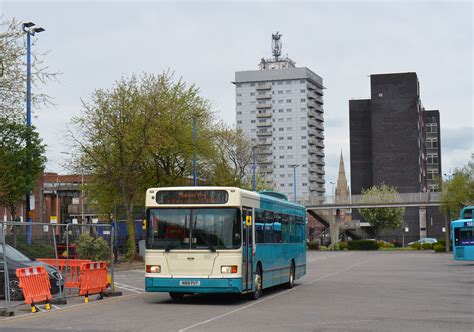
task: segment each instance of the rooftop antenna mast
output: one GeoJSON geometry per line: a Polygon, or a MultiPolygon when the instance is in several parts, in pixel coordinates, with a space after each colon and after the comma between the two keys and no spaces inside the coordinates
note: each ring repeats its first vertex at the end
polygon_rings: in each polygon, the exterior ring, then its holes
{"type": "Polygon", "coordinates": [[[274,34],[272,34],[272,53],[275,58],[276,61],[278,61],[278,59],[281,55],[281,48],[282,50],[281,36],[282,36],[278,31],[274,34]]]}

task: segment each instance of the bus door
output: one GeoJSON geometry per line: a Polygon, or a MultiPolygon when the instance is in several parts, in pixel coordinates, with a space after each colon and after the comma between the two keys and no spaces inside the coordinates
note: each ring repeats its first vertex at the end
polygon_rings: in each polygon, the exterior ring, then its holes
{"type": "Polygon", "coordinates": [[[252,227],[253,223],[252,208],[247,207],[243,207],[242,210],[243,239],[242,244],[243,242],[242,254],[243,258],[242,267],[242,291],[248,291],[252,290],[252,284],[253,280],[252,277],[253,269],[252,271],[253,263],[253,248],[252,227]]]}

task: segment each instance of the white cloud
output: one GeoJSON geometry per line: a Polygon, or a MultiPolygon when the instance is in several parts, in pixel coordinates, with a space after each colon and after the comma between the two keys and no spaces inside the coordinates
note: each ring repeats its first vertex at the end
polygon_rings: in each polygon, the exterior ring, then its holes
{"type": "Polygon", "coordinates": [[[420,81],[422,102],[426,108],[441,110],[443,169],[465,165],[462,156],[473,151],[464,145],[460,149],[448,142],[457,141],[456,131],[472,121],[472,4],[459,2],[451,3],[414,3],[410,2],[384,3],[302,2],[274,3],[182,3],[84,2],[72,3],[50,2],[21,2],[3,1],[1,7],[6,18],[30,19],[45,27],[46,31],[38,36],[38,46],[43,50],[52,50],[47,60],[52,69],[62,71],[61,84],[48,86],[44,91],[56,98],[57,107],[37,112],[36,122],[48,147],[49,169],[60,169],[54,162],[62,159],[59,152],[67,148],[67,141],[61,135],[70,117],[80,111],[80,98],[86,98],[94,89],[110,87],[121,76],[145,71],[157,73],[171,69],[189,83],[195,83],[213,104],[218,116],[232,124],[235,120],[235,92],[232,83],[235,70],[256,69],[260,58],[270,56],[270,35],[277,30],[283,32],[283,51],[296,61],[298,66],[307,66],[323,77],[325,86],[325,111],[326,181],[336,180],[340,149],[343,149],[348,174],[349,168],[348,100],[355,97],[368,97],[370,87],[368,75],[375,73],[416,71],[420,81]]]}

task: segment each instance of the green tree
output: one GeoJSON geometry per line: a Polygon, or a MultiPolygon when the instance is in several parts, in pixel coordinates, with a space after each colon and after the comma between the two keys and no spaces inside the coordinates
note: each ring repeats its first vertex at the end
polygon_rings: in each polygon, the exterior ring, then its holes
{"type": "Polygon", "coordinates": [[[220,124],[216,127],[213,139],[213,144],[215,148],[215,152],[212,157],[208,160],[208,177],[206,182],[210,185],[243,187],[251,173],[252,153],[250,141],[243,135],[242,131],[229,127],[223,124],[220,124]]]}
{"type": "Polygon", "coordinates": [[[46,160],[44,155],[45,151],[45,146],[39,136],[34,127],[27,128],[26,126],[12,121],[6,118],[0,117],[0,204],[6,206],[15,221],[16,217],[16,204],[26,193],[31,191],[37,178],[44,168],[46,160]]]}
{"type": "MultiPolygon", "coordinates": [[[[405,208],[400,207],[396,208],[362,208],[357,210],[365,220],[372,226],[376,239],[378,239],[381,232],[385,230],[392,230],[401,226],[403,221],[404,209],[405,208]]],[[[398,193],[396,189],[383,183],[379,186],[374,186],[362,192],[365,200],[372,202],[390,203],[397,200],[398,193]]]]}
{"type": "Polygon", "coordinates": [[[440,210],[445,213],[448,213],[451,219],[456,219],[459,215],[460,210],[467,205],[474,204],[474,162],[470,161],[466,166],[455,170],[450,179],[442,183],[441,203],[440,210]]]}
{"type": "Polygon", "coordinates": [[[124,208],[127,220],[129,240],[127,244],[127,257],[132,259],[136,256],[134,230],[134,207],[143,207],[145,191],[148,187],[159,186],[171,186],[189,183],[193,169],[193,141],[192,120],[196,121],[199,129],[198,152],[201,157],[211,153],[213,146],[209,147],[212,118],[207,101],[198,95],[198,89],[193,86],[187,86],[183,81],[174,82],[172,74],[166,73],[159,75],[144,75],[120,79],[111,90],[97,90],[93,93],[90,101],[83,104],[83,114],[72,119],[76,133],[71,133],[81,158],[76,164],[76,168],[83,168],[92,178],[92,182],[87,188],[90,193],[90,199],[105,212],[110,212],[114,204],[124,208]]]}
{"type": "MultiPolygon", "coordinates": [[[[219,186],[233,186],[253,190],[253,154],[251,141],[241,131],[221,123],[216,125],[213,137],[214,153],[208,161],[208,173],[205,184],[219,186]]],[[[257,190],[272,190],[273,186],[269,185],[265,180],[265,176],[257,170],[257,190]]],[[[258,156],[258,148],[254,148],[258,156]]]]}
{"type": "Polygon", "coordinates": [[[199,95],[199,89],[193,85],[187,86],[181,79],[174,83],[172,74],[166,73],[158,76],[147,75],[143,83],[144,89],[144,104],[155,116],[151,119],[153,128],[148,135],[148,143],[146,147],[146,163],[148,178],[147,182],[159,186],[172,186],[189,184],[193,174],[194,145],[193,132],[193,122],[195,123],[197,135],[196,143],[198,183],[205,180],[206,162],[214,153],[213,140],[213,118],[208,101],[199,95]]]}
{"type": "MultiPolygon", "coordinates": [[[[24,123],[26,115],[24,111],[26,95],[26,41],[25,34],[22,30],[21,23],[13,19],[0,22],[0,116],[8,118],[12,121],[19,123],[24,123]]],[[[31,74],[32,86],[34,87],[31,99],[34,110],[41,106],[51,104],[51,98],[47,95],[40,92],[40,87],[49,82],[56,80],[59,72],[51,72],[45,64],[44,60],[46,53],[40,53],[36,47],[36,38],[32,36],[31,45],[32,69],[31,74]]]]}
{"type": "Polygon", "coordinates": [[[136,203],[140,203],[146,189],[143,179],[145,153],[149,131],[153,115],[148,108],[143,107],[143,101],[141,97],[141,87],[139,79],[134,76],[129,79],[122,79],[110,90],[96,90],[92,95],[90,103],[84,102],[82,115],[73,118],[72,123],[77,128],[78,136],[73,135],[80,157],[79,164],[75,167],[82,167],[92,176],[91,199],[109,208],[110,202],[110,197],[120,197],[120,204],[125,208],[129,238],[127,245],[127,257],[131,259],[135,258],[134,207],[136,203]]]}

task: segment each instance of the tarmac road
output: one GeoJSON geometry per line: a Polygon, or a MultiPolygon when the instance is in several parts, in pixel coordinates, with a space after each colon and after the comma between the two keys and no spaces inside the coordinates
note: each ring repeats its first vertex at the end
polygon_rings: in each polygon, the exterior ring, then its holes
{"type": "Polygon", "coordinates": [[[450,255],[427,252],[321,252],[308,251],[308,273],[290,290],[279,288],[267,290],[259,301],[249,301],[239,296],[190,296],[181,301],[172,301],[167,294],[155,293],[144,293],[144,279],[142,270],[120,271],[116,273],[117,286],[124,291],[124,296],[86,304],[75,304],[54,311],[9,318],[0,320],[0,331],[200,331],[410,331],[474,331],[474,263],[453,261],[450,255]]]}

